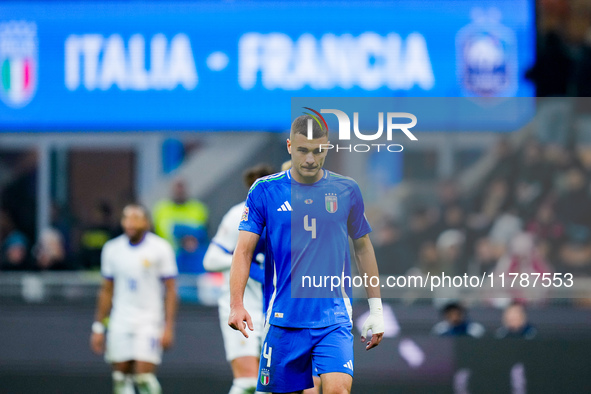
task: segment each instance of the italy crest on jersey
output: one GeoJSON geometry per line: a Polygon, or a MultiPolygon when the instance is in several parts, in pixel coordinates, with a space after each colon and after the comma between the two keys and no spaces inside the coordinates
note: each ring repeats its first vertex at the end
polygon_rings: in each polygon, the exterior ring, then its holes
{"type": "Polygon", "coordinates": [[[262,369],[261,371],[261,375],[260,380],[261,384],[265,386],[269,384],[270,380],[270,371],[266,369],[262,369]]]}
{"type": "Polygon", "coordinates": [[[325,195],[325,204],[326,210],[330,213],[334,213],[337,211],[338,207],[338,202],[337,195],[334,193],[329,193],[325,195]]]}

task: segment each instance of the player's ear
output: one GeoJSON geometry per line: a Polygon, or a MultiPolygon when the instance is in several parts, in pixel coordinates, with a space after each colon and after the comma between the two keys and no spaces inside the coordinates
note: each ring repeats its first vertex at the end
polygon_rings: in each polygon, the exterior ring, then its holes
{"type": "Polygon", "coordinates": [[[286,141],[288,153],[291,155],[291,142],[289,138],[286,141]]]}

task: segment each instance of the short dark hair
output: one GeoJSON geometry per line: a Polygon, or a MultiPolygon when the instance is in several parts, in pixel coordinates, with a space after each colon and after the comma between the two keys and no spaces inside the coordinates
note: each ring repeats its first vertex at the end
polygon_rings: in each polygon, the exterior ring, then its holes
{"type": "Polygon", "coordinates": [[[249,168],[244,171],[243,176],[243,180],[248,190],[257,179],[275,173],[273,167],[267,164],[259,164],[249,168]]]}
{"type": "Polygon", "coordinates": [[[442,314],[445,315],[450,312],[453,311],[457,311],[463,314],[465,314],[466,311],[462,304],[458,302],[450,302],[445,305],[442,309],[442,314]]]}
{"type": "Polygon", "coordinates": [[[307,137],[308,133],[308,120],[312,120],[312,133],[313,139],[316,139],[328,136],[328,129],[324,126],[320,124],[316,119],[309,115],[301,115],[295,119],[292,123],[290,133],[290,137],[293,138],[297,134],[301,134],[307,137]]]}
{"type": "Polygon", "coordinates": [[[135,203],[132,203],[126,204],[123,210],[124,212],[127,208],[131,208],[138,209],[144,214],[144,216],[148,222],[149,223],[151,224],[151,217],[150,212],[147,207],[142,204],[133,202],[135,203]]]}

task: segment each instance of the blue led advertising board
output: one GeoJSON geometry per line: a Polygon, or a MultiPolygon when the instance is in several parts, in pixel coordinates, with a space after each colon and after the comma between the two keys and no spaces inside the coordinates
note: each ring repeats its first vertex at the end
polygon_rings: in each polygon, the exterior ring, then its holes
{"type": "Polygon", "coordinates": [[[291,97],[528,97],[534,94],[533,86],[523,76],[534,60],[535,28],[533,0],[468,1],[436,0],[386,2],[272,2],[268,1],[171,3],[167,2],[3,2],[0,7],[0,131],[165,130],[284,130],[289,126],[291,97]]]}

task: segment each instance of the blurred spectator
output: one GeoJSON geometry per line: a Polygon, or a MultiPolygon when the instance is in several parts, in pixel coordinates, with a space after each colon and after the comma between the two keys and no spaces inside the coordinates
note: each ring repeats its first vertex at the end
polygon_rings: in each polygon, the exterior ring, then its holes
{"type": "Polygon", "coordinates": [[[496,250],[496,255],[503,255],[506,251],[510,243],[518,234],[522,232],[522,220],[512,212],[506,212],[501,214],[495,219],[489,234],[489,238],[491,243],[496,250]]]}
{"type": "Polygon", "coordinates": [[[565,232],[564,225],[558,221],[554,212],[552,205],[548,204],[542,204],[537,210],[535,217],[526,225],[526,231],[534,236],[539,243],[544,257],[550,261],[555,261],[559,246],[563,240],[565,232]]]}
{"type": "Polygon", "coordinates": [[[506,181],[510,187],[513,183],[517,161],[517,156],[507,137],[501,137],[498,141],[494,148],[494,152],[496,165],[487,178],[486,183],[490,184],[490,181],[496,179],[501,179],[506,181]]]}
{"type": "Polygon", "coordinates": [[[448,275],[456,275],[465,272],[466,268],[464,261],[464,249],[465,237],[463,232],[455,229],[450,229],[443,232],[438,238],[436,243],[438,260],[438,270],[435,272],[431,271],[431,275],[438,275],[444,272],[448,275]]]}
{"type": "Polygon", "coordinates": [[[587,227],[591,221],[591,202],[586,185],[587,184],[585,175],[581,169],[573,166],[568,169],[564,174],[563,181],[564,192],[559,198],[557,202],[557,214],[560,220],[565,223],[567,230],[567,236],[569,232],[585,231],[577,228],[582,226],[587,227]]]}
{"type": "MultiPolygon", "coordinates": [[[[534,281],[530,274],[537,274],[552,273],[553,271],[549,264],[542,256],[538,249],[533,236],[525,232],[516,235],[510,244],[508,252],[500,259],[495,268],[495,278],[504,273],[505,280],[513,280],[514,274],[518,274],[517,280],[521,281],[521,274],[527,274],[527,280],[534,281]]],[[[541,286],[519,285],[508,287],[511,298],[524,302],[527,301],[538,300],[545,297],[547,289],[541,286]]]]}
{"type": "Polygon", "coordinates": [[[100,268],[100,263],[101,251],[104,244],[110,239],[117,235],[117,229],[113,224],[112,209],[110,203],[103,201],[96,204],[91,215],[91,221],[90,225],[82,230],[80,246],[80,255],[79,257],[81,266],[85,268],[100,268]]]}
{"type": "Polygon", "coordinates": [[[509,253],[508,253],[500,259],[495,270],[498,273],[548,273],[553,272],[547,262],[541,258],[536,248],[536,244],[532,235],[527,233],[521,233],[514,237],[510,245],[509,253]]]}
{"type": "Polygon", "coordinates": [[[426,242],[434,242],[437,235],[436,229],[433,224],[433,216],[427,207],[418,207],[412,211],[409,224],[408,244],[410,248],[411,258],[414,261],[418,261],[420,251],[426,242]]]}
{"type": "Polygon", "coordinates": [[[469,274],[479,276],[483,273],[493,271],[495,265],[502,255],[501,250],[493,245],[488,237],[484,237],[475,241],[474,255],[467,270],[469,274]]]}
{"type": "Polygon", "coordinates": [[[534,140],[530,140],[526,144],[524,151],[523,161],[518,169],[515,191],[515,202],[520,216],[529,219],[533,216],[536,207],[548,193],[552,181],[550,167],[548,163],[543,159],[543,152],[542,148],[538,142],[534,140]]]}
{"type": "Polygon", "coordinates": [[[168,240],[177,250],[180,245],[179,240],[175,236],[175,227],[180,225],[194,227],[192,228],[206,227],[208,218],[208,210],[206,206],[198,200],[189,198],[187,192],[185,181],[181,179],[177,179],[172,183],[171,198],[158,202],[154,208],[155,233],[168,240]]]}
{"type": "Polygon", "coordinates": [[[158,202],[154,209],[154,225],[156,233],[170,242],[181,261],[179,265],[179,271],[195,273],[204,272],[202,260],[207,246],[207,233],[208,209],[203,203],[195,199],[189,199],[185,182],[181,179],[177,179],[172,183],[171,199],[158,202]]]}
{"type": "Polygon", "coordinates": [[[451,229],[460,231],[464,233],[466,229],[466,215],[463,207],[459,204],[449,204],[451,205],[444,206],[440,220],[437,226],[437,231],[440,235],[444,231],[451,229]]]}
{"type": "Polygon", "coordinates": [[[40,270],[62,270],[70,268],[67,262],[63,236],[56,228],[47,228],[42,231],[37,243],[33,248],[34,262],[34,268],[40,270]]]}
{"type": "Polygon", "coordinates": [[[474,212],[469,219],[470,227],[478,231],[484,231],[489,228],[495,219],[503,212],[511,206],[511,193],[509,184],[507,180],[503,178],[495,178],[486,186],[484,192],[476,199],[474,212]]]}
{"type": "Polygon", "coordinates": [[[430,272],[434,275],[442,271],[439,265],[439,260],[436,246],[434,241],[425,241],[420,247],[418,257],[418,266],[421,272],[426,275],[428,271],[430,272]]]}
{"type": "Polygon", "coordinates": [[[564,235],[564,226],[556,217],[552,205],[548,204],[543,204],[538,209],[536,215],[526,226],[526,231],[532,234],[540,240],[547,240],[555,244],[559,243],[564,235]]]}
{"type": "Polygon", "coordinates": [[[448,179],[441,182],[438,186],[438,195],[440,207],[443,209],[450,206],[462,205],[462,201],[460,192],[459,187],[456,181],[451,179],[448,179]]]}
{"type": "Polygon", "coordinates": [[[30,268],[28,250],[28,241],[25,235],[16,229],[11,215],[6,211],[2,210],[0,213],[0,270],[25,270],[30,268]]]}
{"type": "Polygon", "coordinates": [[[496,330],[495,336],[500,339],[509,338],[514,338],[533,339],[537,334],[537,329],[528,322],[527,315],[523,304],[514,302],[505,309],[502,319],[502,326],[496,330]]]}
{"type": "Polygon", "coordinates": [[[565,273],[571,273],[576,276],[580,277],[584,276],[588,277],[591,276],[591,236],[587,227],[580,226],[570,228],[572,231],[568,234],[567,239],[561,247],[559,251],[557,260],[555,265],[558,272],[565,273]]]}
{"type": "Polygon", "coordinates": [[[417,263],[411,259],[411,254],[407,242],[403,236],[403,230],[399,224],[392,220],[385,220],[376,233],[376,238],[374,241],[376,258],[379,264],[380,270],[380,274],[387,275],[403,275],[412,267],[417,263]]]}
{"type": "Polygon", "coordinates": [[[432,329],[432,334],[443,337],[449,336],[452,337],[468,337],[479,338],[483,336],[485,332],[485,328],[479,323],[469,321],[467,317],[467,311],[460,303],[453,302],[446,305],[442,310],[443,320],[437,323],[432,329]]]}

